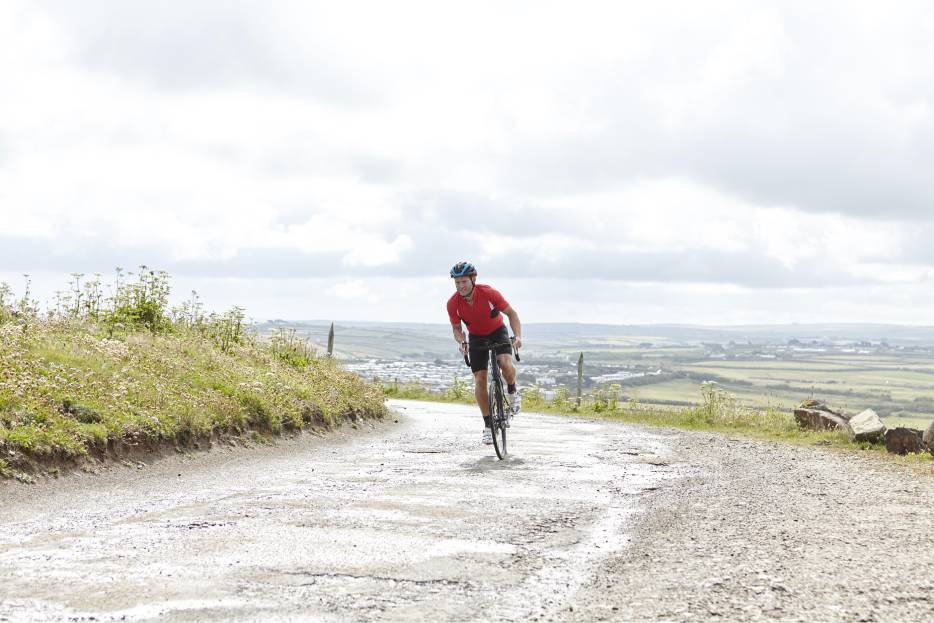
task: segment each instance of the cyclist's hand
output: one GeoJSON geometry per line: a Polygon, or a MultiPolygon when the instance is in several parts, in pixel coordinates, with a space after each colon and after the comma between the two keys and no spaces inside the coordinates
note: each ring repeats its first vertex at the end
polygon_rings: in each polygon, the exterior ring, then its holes
{"type": "Polygon", "coordinates": [[[466,341],[461,343],[459,348],[461,353],[466,356],[468,352],[468,344],[466,341]]]}
{"type": "Polygon", "coordinates": [[[522,342],[521,338],[519,337],[514,337],[513,340],[514,347],[517,349],[521,348],[522,342]]]}

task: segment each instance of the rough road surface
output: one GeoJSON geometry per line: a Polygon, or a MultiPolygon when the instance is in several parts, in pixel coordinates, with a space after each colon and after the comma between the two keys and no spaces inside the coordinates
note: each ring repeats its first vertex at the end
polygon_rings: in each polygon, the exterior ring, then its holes
{"type": "Polygon", "coordinates": [[[789,621],[934,621],[934,479],[882,460],[716,435],[654,430],[606,422],[521,414],[511,431],[512,459],[501,463],[480,443],[479,419],[472,408],[397,401],[400,422],[377,425],[377,429],[320,441],[307,437],[258,448],[163,460],[137,471],[119,469],[33,486],[9,483],[0,486],[0,621],[413,621],[531,620],[584,621],[784,620],[789,621]]]}

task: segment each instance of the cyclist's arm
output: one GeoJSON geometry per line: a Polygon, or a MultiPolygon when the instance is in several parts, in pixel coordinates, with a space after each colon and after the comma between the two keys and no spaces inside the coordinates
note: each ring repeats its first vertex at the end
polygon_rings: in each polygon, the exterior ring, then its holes
{"type": "Polygon", "coordinates": [[[522,339],[521,338],[522,332],[520,319],[516,311],[512,306],[508,306],[501,312],[509,318],[509,324],[515,338],[515,344],[516,348],[522,347],[521,346],[522,339]]]}
{"type": "Polygon", "coordinates": [[[463,353],[466,350],[464,344],[466,341],[466,337],[462,326],[459,322],[458,324],[452,324],[452,329],[454,337],[463,353]]]}

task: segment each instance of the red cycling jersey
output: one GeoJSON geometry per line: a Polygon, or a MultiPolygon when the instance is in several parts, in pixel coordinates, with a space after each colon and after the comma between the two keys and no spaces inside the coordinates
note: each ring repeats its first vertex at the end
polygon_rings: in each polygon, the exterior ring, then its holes
{"type": "Polygon", "coordinates": [[[499,314],[491,318],[491,310],[496,309],[502,311],[510,305],[501,294],[491,286],[479,284],[475,284],[471,297],[473,302],[469,303],[460,294],[456,293],[447,301],[447,310],[452,325],[459,326],[462,320],[466,324],[470,334],[481,336],[489,335],[504,325],[503,317],[499,314]]]}

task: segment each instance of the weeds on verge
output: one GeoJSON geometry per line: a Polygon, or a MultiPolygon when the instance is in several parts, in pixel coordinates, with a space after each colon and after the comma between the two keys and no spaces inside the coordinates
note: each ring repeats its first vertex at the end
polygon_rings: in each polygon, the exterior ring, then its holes
{"type": "Polygon", "coordinates": [[[219,433],[237,434],[252,428],[269,433],[337,422],[346,417],[382,416],[385,411],[383,394],[330,360],[319,359],[307,345],[258,340],[247,332],[242,307],[223,314],[205,315],[196,295],[179,309],[167,310],[169,283],[166,273],[144,269],[137,275],[119,273],[107,297],[98,277],[85,282],[80,274],[73,275],[70,291],[60,295],[54,305],[42,316],[28,294],[15,300],[9,287],[0,283],[0,448],[3,458],[0,475],[21,466],[26,457],[81,457],[107,447],[109,443],[185,443],[219,433]]]}
{"type": "MultiPolygon", "coordinates": [[[[623,403],[619,385],[611,385],[584,397],[579,408],[564,387],[557,388],[551,401],[546,400],[542,391],[534,386],[523,390],[523,410],[560,414],[605,417],[638,424],[694,430],[707,430],[723,432],[738,432],[755,437],[884,453],[884,445],[867,443],[855,444],[844,431],[806,431],[799,428],[792,414],[775,409],[758,410],[745,407],[736,397],[714,382],[705,382],[700,385],[701,403],[692,407],[679,407],[645,404],[632,397],[623,403]]],[[[443,393],[433,392],[418,384],[378,383],[379,387],[387,397],[406,399],[474,403],[473,395],[447,390],[443,393]]],[[[896,458],[911,463],[933,463],[934,457],[928,453],[896,458]]]]}
{"type": "Polygon", "coordinates": [[[316,352],[307,338],[301,338],[297,337],[295,329],[280,329],[270,338],[270,346],[274,354],[282,361],[296,368],[300,369],[308,366],[316,357],[316,352]]]}

